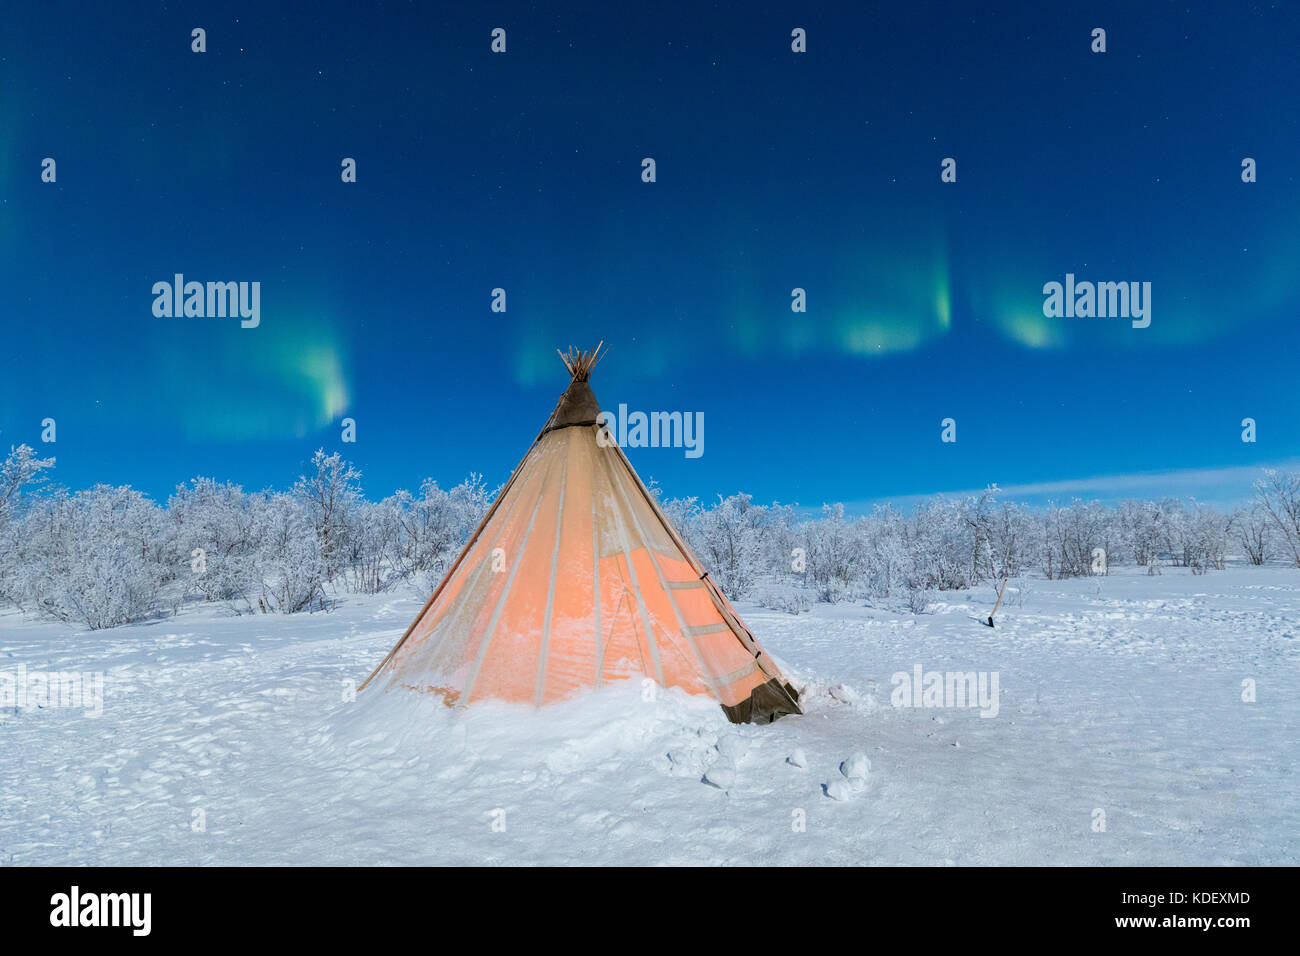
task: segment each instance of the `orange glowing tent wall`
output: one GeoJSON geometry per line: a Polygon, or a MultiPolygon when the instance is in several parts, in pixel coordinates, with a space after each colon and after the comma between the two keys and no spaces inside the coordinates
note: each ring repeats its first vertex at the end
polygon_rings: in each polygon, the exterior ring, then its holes
{"type": "Polygon", "coordinates": [[[733,722],[766,721],[800,711],[795,693],[757,643],[647,491],[624,454],[598,420],[599,406],[586,380],[600,353],[562,355],[573,378],[548,422],[421,613],[365,683],[441,694],[449,705],[462,706],[486,698],[545,705],[614,680],[649,677],[661,685],[715,697],[733,722]]]}

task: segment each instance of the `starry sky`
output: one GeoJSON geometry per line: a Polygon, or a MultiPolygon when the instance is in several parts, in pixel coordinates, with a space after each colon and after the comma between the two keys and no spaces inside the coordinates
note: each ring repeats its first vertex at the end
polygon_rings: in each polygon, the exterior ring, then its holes
{"type": "Polygon", "coordinates": [[[57,457],[61,484],[128,483],[159,498],[198,473],[258,488],[289,485],[316,447],[342,451],[360,467],[372,498],[432,477],[447,485],[476,470],[495,486],[521,457],[568,380],[554,348],[607,346],[592,384],[605,407],[704,413],[705,453],[632,448],[632,463],[673,497],[749,491],[760,501],[861,503],[998,484],[1031,499],[1173,494],[1227,499],[1244,490],[1259,467],[1300,458],[1300,244],[1299,7],[1283,3],[1151,3],[616,4],[268,3],[11,5],[0,44],[0,447],[25,442],[57,457]],[[1044,317],[1044,282],[1078,280],[1151,282],[1151,326],[1135,330],[1126,319],[1044,317]],[[154,316],[152,287],[179,272],[189,280],[261,282],[261,320],[154,316]],[[56,420],[57,443],[40,446],[43,419],[56,420]],[[1257,420],[1257,442],[1240,441],[1244,417],[1257,420]],[[942,419],[956,420],[956,443],[940,442],[942,419]],[[356,183],[341,181],[342,158],[356,159],[356,183]],[[806,289],[807,312],[791,312],[793,288],[806,289]],[[191,52],[193,27],[206,30],[206,53],[191,52]],[[806,30],[807,53],[791,51],[792,29],[806,30]],[[956,182],[940,181],[943,158],[956,159],[956,182]],[[351,417],[358,441],[342,443],[340,421],[351,417]],[[1257,182],[1242,182],[1243,158],[1256,160],[1257,182]],[[506,289],[506,312],[492,312],[492,289],[506,289]],[[506,53],[490,50],[495,27],[506,30],[506,53]],[[642,182],[643,158],[656,160],[656,182],[642,182]],[[56,182],[41,181],[44,158],[56,160],[56,182]],[[1106,53],[1091,51],[1096,27],[1106,29],[1106,53]]]}

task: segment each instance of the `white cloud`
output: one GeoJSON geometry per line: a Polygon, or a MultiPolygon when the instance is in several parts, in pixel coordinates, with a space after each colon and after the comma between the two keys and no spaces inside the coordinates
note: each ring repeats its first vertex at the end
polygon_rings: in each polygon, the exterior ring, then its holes
{"type": "MultiPolygon", "coordinates": [[[[1129,498],[1193,497],[1208,504],[1222,507],[1238,504],[1251,497],[1253,484],[1267,467],[1289,470],[1300,470],[1300,458],[1275,463],[1201,469],[1188,469],[1118,475],[1107,475],[1033,483],[999,485],[1002,499],[1043,506],[1050,501],[1066,503],[1076,498],[1106,502],[1129,498]]],[[[877,498],[845,503],[846,512],[867,513],[877,504],[889,504],[906,509],[936,494],[959,498],[980,494],[983,488],[958,490],[942,490],[877,498]]]]}

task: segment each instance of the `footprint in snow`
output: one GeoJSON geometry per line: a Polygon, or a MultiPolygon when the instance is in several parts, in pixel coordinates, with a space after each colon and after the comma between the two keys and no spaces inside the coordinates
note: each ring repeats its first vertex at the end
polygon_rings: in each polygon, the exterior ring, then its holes
{"type": "Polygon", "coordinates": [[[729,734],[719,737],[715,746],[720,755],[736,761],[744,756],[752,747],[752,742],[748,739],[736,734],[729,734]]]}
{"type": "Polygon", "coordinates": [[[840,764],[840,771],[850,787],[856,791],[866,787],[868,775],[870,770],[870,760],[863,754],[859,752],[852,755],[840,764]]]}
{"type": "Polygon", "coordinates": [[[847,801],[851,798],[853,791],[848,782],[842,779],[837,779],[823,785],[823,790],[826,796],[837,801],[847,801]]]}
{"type": "Polygon", "coordinates": [[[723,790],[727,790],[734,785],[737,776],[735,766],[728,761],[720,760],[709,768],[700,780],[702,782],[723,790]]]}

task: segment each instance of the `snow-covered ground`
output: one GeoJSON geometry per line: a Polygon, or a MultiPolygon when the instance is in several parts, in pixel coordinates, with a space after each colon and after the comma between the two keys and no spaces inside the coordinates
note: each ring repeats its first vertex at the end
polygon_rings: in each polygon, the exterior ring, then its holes
{"type": "Polygon", "coordinates": [[[102,716],[64,708],[7,708],[0,716],[0,863],[9,864],[952,864],[1300,864],[1299,698],[1300,572],[1283,568],[1233,568],[1198,578],[1178,569],[1060,582],[1032,580],[1021,604],[1013,596],[993,630],[979,624],[992,601],[984,590],[949,597],[926,614],[824,604],[796,617],[740,603],[738,610],[805,695],[807,714],[766,726],[732,726],[713,703],[671,691],[647,702],[629,682],[541,712],[488,703],[457,714],[433,700],[368,692],[345,702],[344,681],[363,679],[423,603],[414,590],[345,602],[329,615],[233,617],[216,609],[108,631],[84,632],[0,612],[0,672],[97,671],[105,674],[102,716]],[[979,708],[894,708],[891,676],[923,671],[997,672],[997,716],[981,718],[979,708]],[[871,763],[865,781],[849,781],[839,767],[859,753],[871,763]],[[1256,702],[1242,701],[1246,680],[1254,681],[1256,702]]]}

